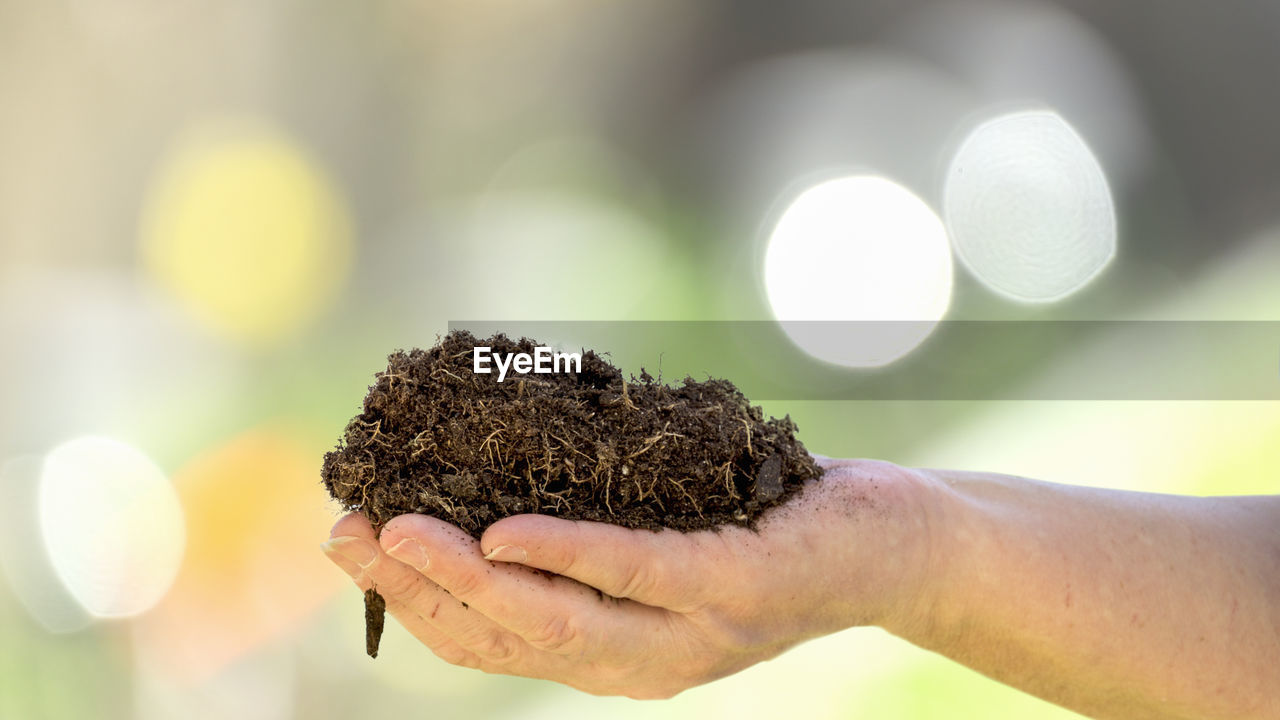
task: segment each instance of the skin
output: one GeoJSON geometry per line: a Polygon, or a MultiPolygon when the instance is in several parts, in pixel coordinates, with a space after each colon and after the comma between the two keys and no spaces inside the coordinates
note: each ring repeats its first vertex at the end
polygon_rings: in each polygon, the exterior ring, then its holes
{"type": "Polygon", "coordinates": [[[1002,475],[910,469],[878,461],[820,459],[826,476],[762,518],[757,533],[737,527],[691,534],[633,530],[526,514],[493,523],[479,542],[445,522],[416,514],[394,518],[377,538],[363,516],[349,515],[337,523],[324,552],[363,589],[375,583],[396,620],[445,661],[482,670],[554,680],[591,693],[660,699],[741,670],[811,638],[855,626],[874,625],[1054,703],[1100,718],[1280,718],[1280,497],[1193,498],[1062,486],[1002,475]]]}

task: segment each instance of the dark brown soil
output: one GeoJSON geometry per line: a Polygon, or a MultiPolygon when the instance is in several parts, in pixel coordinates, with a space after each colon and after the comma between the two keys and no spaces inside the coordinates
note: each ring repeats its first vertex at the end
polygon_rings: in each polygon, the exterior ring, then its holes
{"type": "MultiPolygon", "coordinates": [[[[325,455],[322,475],[326,489],[347,509],[364,514],[377,530],[397,514],[420,513],[445,519],[477,538],[495,520],[519,513],[538,513],[647,529],[705,530],[730,523],[750,527],[764,510],[783,501],[821,472],[795,436],[796,426],[789,418],[766,420],[727,379],[697,382],[687,377],[679,387],[663,385],[644,372],[627,380],[618,369],[592,351],[583,351],[581,373],[510,374],[499,384],[497,373],[473,374],[473,347],[488,346],[496,353],[533,352],[537,342],[498,335],[479,341],[467,332],[452,332],[431,350],[395,351],[368,391],[362,413],[351,420],[335,450],[325,455]]],[[[370,617],[369,654],[375,655],[377,642],[370,617]]]]}
{"type": "Polygon", "coordinates": [[[384,628],[386,602],[373,586],[365,591],[366,651],[371,658],[377,658],[380,641],[384,628]]]}

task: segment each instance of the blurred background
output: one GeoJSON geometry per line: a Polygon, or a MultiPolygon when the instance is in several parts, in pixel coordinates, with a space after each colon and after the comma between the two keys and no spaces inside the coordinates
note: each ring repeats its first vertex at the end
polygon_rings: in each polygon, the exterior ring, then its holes
{"type": "MultiPolygon", "coordinates": [[[[318,550],[338,512],[319,485],[319,468],[392,348],[431,345],[453,320],[913,320],[913,330],[862,358],[798,333],[787,340],[828,365],[880,366],[927,353],[937,320],[1280,320],[1280,9],[1272,2],[1039,1],[691,2],[201,2],[197,0],[0,0],[0,650],[0,718],[337,718],[398,713],[452,717],[650,716],[679,717],[1065,718],[1071,715],[872,629],[849,630],[660,705],[592,697],[548,683],[489,676],[445,665],[391,624],[378,661],[364,657],[361,596],[318,550]]],[[[1271,402],[900,402],[768,400],[766,413],[792,415],[813,452],[1022,474],[1061,482],[1198,494],[1277,492],[1280,410],[1271,402]]],[[[615,358],[628,372],[655,365],[662,347],[615,358]]],[[[742,348],[725,348],[723,362],[696,370],[731,377],[742,348]]],[[[1113,341],[1102,324],[1078,352],[1113,341]]],[[[1053,352],[1036,365],[1048,377],[1065,357],[1053,352]]],[[[992,358],[1033,348],[975,347],[992,358]]]]}

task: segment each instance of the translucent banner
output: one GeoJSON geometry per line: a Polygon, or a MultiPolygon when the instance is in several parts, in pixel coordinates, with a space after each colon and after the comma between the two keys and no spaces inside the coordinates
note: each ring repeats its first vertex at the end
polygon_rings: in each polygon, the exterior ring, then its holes
{"type": "Polygon", "coordinates": [[[922,401],[1026,400],[1199,400],[1280,401],[1280,322],[1081,321],[805,322],[751,321],[484,321],[451,321],[449,329],[465,329],[482,338],[500,332],[564,350],[593,349],[636,376],[642,369],[666,382],[721,376],[734,382],[751,400],[899,400],[922,401]],[[907,356],[881,367],[856,366],[877,355],[876,349],[922,333],[929,337],[907,356]]]}

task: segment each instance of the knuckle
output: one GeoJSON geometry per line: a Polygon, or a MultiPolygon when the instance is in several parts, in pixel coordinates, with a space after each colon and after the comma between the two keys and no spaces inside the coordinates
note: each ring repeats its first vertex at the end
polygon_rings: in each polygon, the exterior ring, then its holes
{"type": "Polygon", "coordinates": [[[595,547],[598,543],[587,531],[583,523],[573,522],[571,533],[539,548],[539,554],[553,572],[571,577],[590,572],[593,568],[593,557],[591,552],[584,552],[583,548],[595,547]]]}
{"type": "Polygon", "coordinates": [[[368,579],[381,595],[393,597],[407,601],[416,597],[421,590],[423,584],[420,577],[404,572],[399,572],[385,564],[381,563],[371,566],[368,579]]]}
{"type": "Polygon", "coordinates": [[[572,577],[582,569],[583,559],[572,546],[547,548],[542,551],[542,559],[551,567],[553,572],[572,577]]]}
{"type": "Polygon", "coordinates": [[[463,600],[477,596],[485,585],[485,576],[481,573],[470,570],[458,572],[449,577],[447,588],[452,595],[463,600]]]}
{"type": "Polygon", "coordinates": [[[531,646],[540,650],[556,653],[565,652],[572,645],[576,643],[580,636],[579,632],[568,616],[556,615],[538,626],[526,639],[531,646]]]}
{"type": "Polygon", "coordinates": [[[496,666],[508,665],[516,659],[519,653],[518,644],[510,634],[500,631],[485,631],[473,646],[475,653],[488,662],[496,666]]]}
{"type": "Polygon", "coordinates": [[[622,575],[622,581],[618,589],[618,596],[625,598],[634,598],[652,595],[656,587],[660,571],[655,562],[651,559],[643,561],[633,559],[627,565],[622,575]]]}

